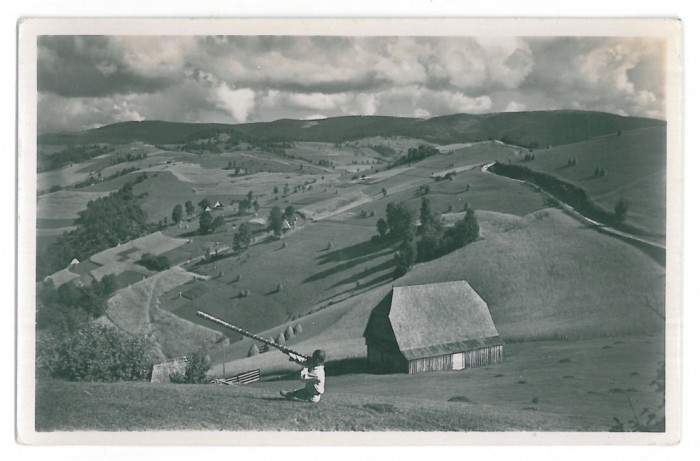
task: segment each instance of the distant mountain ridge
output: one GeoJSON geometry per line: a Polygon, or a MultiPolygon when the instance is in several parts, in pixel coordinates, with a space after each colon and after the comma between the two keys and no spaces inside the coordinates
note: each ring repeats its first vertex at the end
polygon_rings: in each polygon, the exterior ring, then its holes
{"type": "Polygon", "coordinates": [[[543,147],[566,144],[621,131],[654,126],[666,126],[666,121],[639,117],[626,117],[602,112],[559,110],[552,111],[514,112],[483,114],[456,114],[425,119],[384,116],[345,116],[314,120],[299,120],[283,119],[271,122],[261,122],[238,124],[206,123],[190,123],[159,121],[134,121],[117,123],[81,132],[50,133],[39,135],[38,143],[49,145],[71,145],[97,143],[122,144],[137,141],[153,144],[176,144],[209,137],[215,132],[228,134],[243,141],[269,142],[302,141],[329,142],[342,142],[377,136],[398,136],[422,139],[428,142],[442,144],[479,141],[495,139],[526,147],[543,147]]]}

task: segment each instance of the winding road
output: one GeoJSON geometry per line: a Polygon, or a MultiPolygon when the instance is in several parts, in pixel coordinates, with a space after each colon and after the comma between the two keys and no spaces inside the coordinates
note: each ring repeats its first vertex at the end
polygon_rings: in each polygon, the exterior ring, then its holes
{"type": "Polygon", "coordinates": [[[491,162],[481,166],[481,171],[490,174],[509,180],[513,181],[535,188],[539,189],[542,193],[547,195],[551,200],[555,202],[568,214],[578,220],[590,225],[600,231],[622,239],[628,240],[639,243],[652,248],[658,251],[663,251],[665,256],[666,246],[662,243],[640,237],[636,235],[624,232],[606,225],[597,221],[591,219],[585,216],[569,205],[560,200],[540,187],[526,181],[511,178],[493,173],[488,169],[497,162],[491,162]]]}

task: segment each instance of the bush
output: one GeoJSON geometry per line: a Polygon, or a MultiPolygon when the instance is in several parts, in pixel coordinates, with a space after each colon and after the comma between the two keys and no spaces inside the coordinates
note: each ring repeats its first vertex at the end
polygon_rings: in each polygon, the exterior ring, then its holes
{"type": "Polygon", "coordinates": [[[175,375],[171,376],[171,382],[177,383],[198,384],[207,383],[209,380],[207,376],[207,373],[211,367],[211,362],[209,357],[204,350],[191,353],[187,357],[187,363],[186,370],[184,375],[175,375]]]}
{"type": "Polygon", "coordinates": [[[49,335],[49,339],[42,344],[38,351],[38,363],[54,378],[75,381],[104,381],[108,382],[119,381],[145,380],[149,378],[153,363],[148,351],[148,345],[144,340],[131,336],[116,328],[89,324],[71,335],[55,336],[49,335]]]}
{"type": "Polygon", "coordinates": [[[167,256],[162,255],[156,256],[149,253],[144,253],[138,263],[143,266],[150,270],[157,271],[161,271],[166,270],[170,268],[171,264],[167,256]]]}

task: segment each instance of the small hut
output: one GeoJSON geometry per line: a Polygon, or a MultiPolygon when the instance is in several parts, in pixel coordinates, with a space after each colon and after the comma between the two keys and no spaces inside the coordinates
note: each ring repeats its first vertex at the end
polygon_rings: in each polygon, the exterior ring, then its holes
{"type": "Polygon", "coordinates": [[[153,365],[151,377],[151,383],[169,383],[172,376],[177,375],[184,376],[187,368],[188,358],[183,356],[183,357],[176,358],[169,361],[153,365]]]}
{"type": "Polygon", "coordinates": [[[404,287],[395,287],[372,312],[364,333],[369,365],[373,370],[383,372],[407,372],[411,374],[430,371],[456,370],[494,363],[502,360],[503,344],[492,320],[487,304],[466,281],[457,281],[404,287]]]}

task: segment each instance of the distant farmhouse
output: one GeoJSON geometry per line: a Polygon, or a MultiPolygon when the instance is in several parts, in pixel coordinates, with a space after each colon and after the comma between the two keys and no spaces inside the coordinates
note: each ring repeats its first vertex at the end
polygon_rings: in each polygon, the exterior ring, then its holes
{"type": "Polygon", "coordinates": [[[411,374],[430,371],[457,370],[500,362],[503,354],[503,343],[493,323],[487,304],[466,281],[457,281],[404,287],[396,287],[373,310],[363,335],[367,346],[367,356],[370,367],[375,371],[386,372],[407,372],[411,374]]]}

